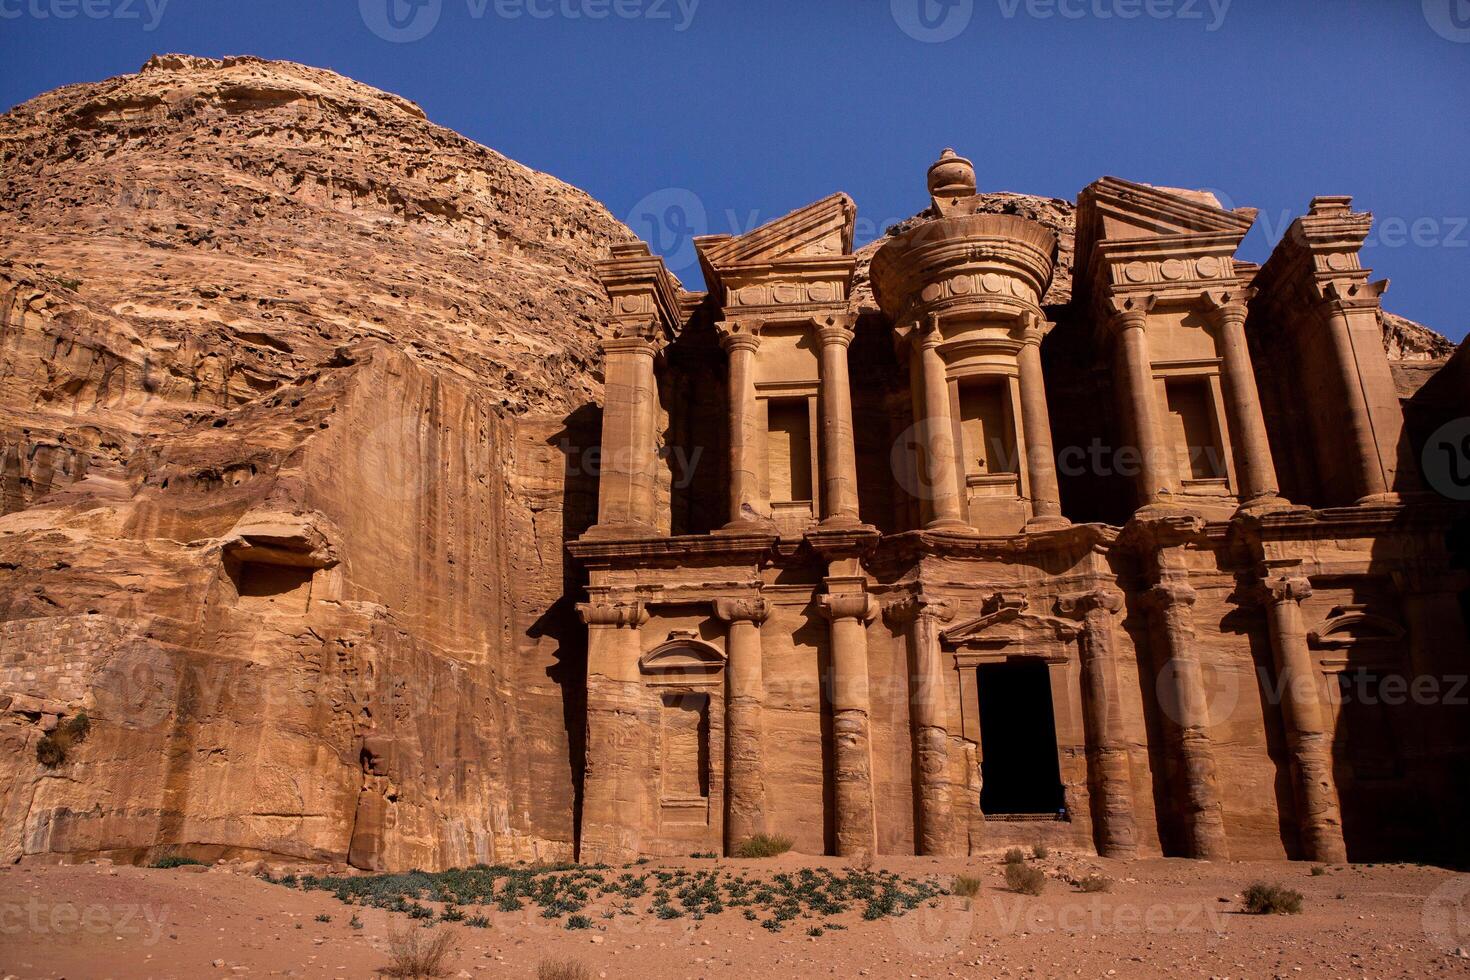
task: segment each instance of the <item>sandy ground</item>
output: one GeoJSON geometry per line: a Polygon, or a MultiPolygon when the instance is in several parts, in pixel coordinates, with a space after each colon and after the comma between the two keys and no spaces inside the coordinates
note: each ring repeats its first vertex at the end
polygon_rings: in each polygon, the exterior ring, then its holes
{"type": "MultiPolygon", "coordinates": [[[[488,914],[490,929],[443,923],[433,928],[454,931],[461,947],[448,972],[451,977],[535,977],[538,962],[550,957],[579,959],[598,977],[1116,977],[1241,978],[1470,976],[1470,876],[1417,866],[1346,866],[1315,877],[1308,865],[1281,863],[1206,864],[1160,859],[1125,864],[1059,855],[1037,863],[1055,874],[1098,869],[1118,882],[1109,894],[1085,895],[1053,877],[1040,898],[1006,892],[999,858],[960,860],[886,859],[878,866],[912,876],[980,873],[986,887],[972,902],[950,895],[899,918],[865,923],[855,910],[836,918],[849,928],[809,938],[807,921],[772,935],[732,910],[700,921],[594,917],[593,930],[571,932],[528,911],[488,914]],[[1306,895],[1303,915],[1262,917],[1239,913],[1239,891],[1255,879],[1282,883],[1306,895]]],[[[294,891],[228,868],[162,870],[88,865],[0,868],[0,978],[374,977],[387,962],[386,936],[410,923],[406,916],[344,906],[326,893],[294,891]],[[363,928],[348,924],[355,911],[363,928]]],[[[724,868],[774,870],[841,865],[829,859],[788,856],[772,862],[720,861],[724,868]]],[[[647,865],[711,868],[716,862],[688,861],[647,865]]]]}

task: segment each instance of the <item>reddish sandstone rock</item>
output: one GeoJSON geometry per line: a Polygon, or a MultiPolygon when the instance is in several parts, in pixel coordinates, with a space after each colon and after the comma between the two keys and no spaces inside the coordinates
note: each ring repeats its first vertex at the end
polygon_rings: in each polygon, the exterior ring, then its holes
{"type": "Polygon", "coordinates": [[[563,513],[588,507],[565,486],[562,442],[596,430],[598,330],[607,316],[591,263],[628,232],[588,195],[428,122],[416,105],[324,71],[285,63],[164,56],[134,75],[50,92],[0,117],[0,660],[0,689],[11,702],[0,716],[0,859],[113,853],[133,859],[178,849],[202,856],[275,856],[399,868],[571,853],[573,774],[560,683],[578,680],[578,637],[563,651],[562,572],[563,513]],[[92,732],[55,770],[36,763],[46,706],[68,716],[87,712],[92,732]]]}

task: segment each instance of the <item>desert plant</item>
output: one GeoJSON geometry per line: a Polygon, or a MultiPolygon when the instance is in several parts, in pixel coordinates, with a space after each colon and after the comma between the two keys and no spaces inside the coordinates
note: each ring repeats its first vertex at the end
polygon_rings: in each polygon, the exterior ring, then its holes
{"type": "Polygon", "coordinates": [[[379,969],[382,976],[412,980],[448,976],[448,962],[459,952],[454,932],[446,930],[427,931],[420,928],[407,928],[401,932],[390,932],[388,938],[389,966],[379,969]]]}
{"type": "Polygon", "coordinates": [[[1038,843],[1032,846],[1032,856],[1037,859],[1044,859],[1050,856],[1050,849],[1043,843],[1038,843]]]}
{"type": "Polygon", "coordinates": [[[983,884],[981,878],[962,874],[955,876],[952,888],[954,894],[967,898],[972,898],[979,894],[983,884]]]}
{"type": "Polygon", "coordinates": [[[1025,861],[1025,853],[1019,848],[1013,847],[1006,852],[1004,856],[1004,862],[1009,865],[1020,864],[1025,861]]]}
{"type": "Polygon", "coordinates": [[[1006,885],[1014,892],[1033,896],[1040,895],[1044,889],[1046,880],[1044,872],[1037,868],[1021,863],[1007,863],[1005,871],[1006,885]]]}
{"type": "Polygon", "coordinates": [[[1111,879],[1095,874],[1091,874],[1080,879],[1075,883],[1078,890],[1085,893],[1103,893],[1111,891],[1113,883],[1111,879]]]}
{"type": "Polygon", "coordinates": [[[1250,914],[1260,915],[1273,914],[1298,914],[1302,911],[1303,897],[1300,893],[1286,888],[1278,884],[1255,882],[1243,892],[1243,903],[1245,911],[1250,914]]]}
{"type": "Polygon", "coordinates": [[[740,858],[758,858],[773,857],[788,852],[792,847],[794,843],[791,838],[779,835],[765,834],[757,834],[747,838],[739,844],[736,850],[736,856],[740,858]]]}
{"type": "Polygon", "coordinates": [[[321,923],[330,923],[332,920],[332,915],[324,913],[320,913],[315,916],[315,921],[321,923]]]}
{"type": "Polygon", "coordinates": [[[53,731],[45,735],[36,744],[36,760],[48,768],[57,768],[65,762],[71,749],[76,745],[85,741],[90,731],[91,724],[86,712],[81,712],[72,718],[60,723],[53,731]]]}
{"type": "Polygon", "coordinates": [[[203,866],[205,862],[179,855],[167,855],[154,861],[149,867],[157,869],[170,869],[185,866],[203,866]]]}
{"type": "Polygon", "coordinates": [[[1311,868],[1310,874],[1314,877],[1323,876],[1327,875],[1327,868],[1320,866],[1315,866],[1311,868]]]}
{"type": "Polygon", "coordinates": [[[364,924],[356,913],[353,913],[348,923],[351,928],[355,930],[363,930],[364,924]]]}
{"type": "Polygon", "coordinates": [[[560,960],[541,960],[537,966],[537,980],[591,980],[592,970],[576,959],[562,959],[560,960]]]}

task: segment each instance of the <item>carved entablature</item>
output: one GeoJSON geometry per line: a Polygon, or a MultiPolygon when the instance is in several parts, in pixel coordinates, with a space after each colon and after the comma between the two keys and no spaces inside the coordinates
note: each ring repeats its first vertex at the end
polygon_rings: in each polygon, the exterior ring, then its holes
{"type": "Polygon", "coordinates": [[[1362,265],[1360,251],[1372,228],[1373,214],[1352,211],[1350,197],[1315,197],[1307,215],[1297,218],[1253,280],[1258,295],[1252,306],[1280,327],[1288,324],[1305,311],[1330,312],[1334,305],[1350,308],[1376,309],[1389,281],[1370,282],[1372,271],[1362,265]]]}
{"type": "Polygon", "coordinates": [[[657,346],[677,336],[687,319],[690,294],[683,290],[677,278],[669,272],[662,258],[652,255],[646,243],[636,242],[611,246],[611,257],[597,262],[597,274],[611,301],[612,315],[610,334],[612,339],[644,339],[657,346]]]}
{"type": "Polygon", "coordinates": [[[853,201],[844,194],[836,194],[771,222],[742,236],[703,236],[694,240],[708,286],[728,317],[762,314],[773,317],[846,309],[857,261],[852,253],[856,211],[853,201]]]}
{"type": "Polygon", "coordinates": [[[1251,208],[1228,210],[1209,192],[1154,187],[1107,176],[1086,188],[1079,198],[1077,233],[1077,288],[1103,325],[1108,322],[1107,302],[1136,294],[1151,294],[1159,304],[1194,306],[1206,291],[1238,289],[1241,269],[1234,256],[1259,212],[1251,208]]]}

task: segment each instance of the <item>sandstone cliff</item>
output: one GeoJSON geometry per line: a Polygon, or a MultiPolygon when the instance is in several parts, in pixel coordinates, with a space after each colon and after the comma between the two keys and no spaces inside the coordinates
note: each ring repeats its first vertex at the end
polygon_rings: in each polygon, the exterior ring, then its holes
{"type": "Polygon", "coordinates": [[[294,856],[378,866],[437,866],[503,857],[571,854],[573,770],[560,682],[576,674],[558,640],[576,621],[563,597],[562,512],[588,508],[566,484],[564,442],[596,435],[598,329],[607,313],[590,263],[628,231],[586,194],[428,122],[414,104],[323,71],[286,63],[162,56],[135,75],[53,91],[0,116],[0,553],[0,858],[105,852],[141,858],[179,846],[193,853],[294,856]],[[92,731],[56,769],[37,765],[35,745],[47,728],[85,711],[92,731]]]}

